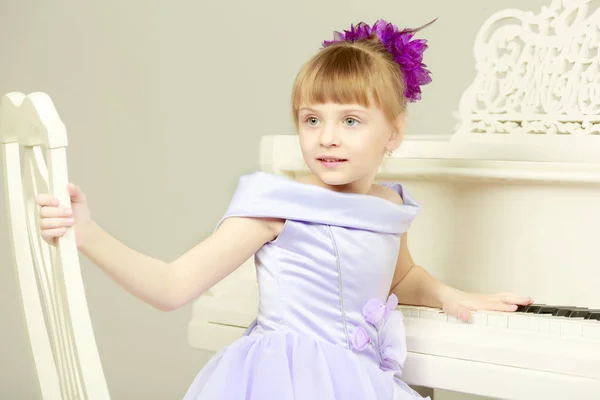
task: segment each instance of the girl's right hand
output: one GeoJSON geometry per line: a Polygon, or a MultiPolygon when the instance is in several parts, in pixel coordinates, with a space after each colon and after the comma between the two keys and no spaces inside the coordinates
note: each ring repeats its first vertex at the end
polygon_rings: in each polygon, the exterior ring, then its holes
{"type": "Polygon", "coordinates": [[[68,184],[68,190],[70,195],[71,209],[59,207],[59,201],[52,195],[47,193],[39,194],[36,198],[36,203],[40,207],[40,225],[42,238],[48,243],[52,245],[56,245],[59,238],[63,236],[71,226],[74,230],[77,248],[81,250],[88,236],[88,232],[91,219],[91,214],[86,197],[79,187],[73,184],[68,184]]]}

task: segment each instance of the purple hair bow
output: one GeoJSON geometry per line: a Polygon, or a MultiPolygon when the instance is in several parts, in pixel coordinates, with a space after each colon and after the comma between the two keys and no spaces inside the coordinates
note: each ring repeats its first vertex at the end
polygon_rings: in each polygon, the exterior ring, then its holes
{"type": "Polygon", "coordinates": [[[399,31],[397,26],[380,18],[371,28],[368,24],[361,22],[355,26],[352,24],[350,30],[344,30],[343,34],[335,31],[333,40],[323,42],[323,47],[329,46],[335,43],[344,41],[351,42],[368,39],[372,34],[376,34],[382,44],[388,52],[392,55],[395,62],[399,65],[404,77],[406,88],[404,93],[407,100],[411,102],[415,102],[421,99],[421,86],[431,82],[431,72],[427,69],[427,65],[423,63],[423,53],[428,48],[427,41],[423,39],[418,39],[412,40],[415,33],[434,22],[435,20],[417,29],[406,29],[399,31]]]}

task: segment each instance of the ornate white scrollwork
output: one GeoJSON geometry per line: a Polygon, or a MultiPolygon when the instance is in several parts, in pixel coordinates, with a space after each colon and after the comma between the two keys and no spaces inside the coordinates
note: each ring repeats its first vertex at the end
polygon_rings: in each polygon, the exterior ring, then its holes
{"type": "Polygon", "coordinates": [[[509,142],[518,142],[526,136],[530,141],[532,136],[562,136],[600,139],[600,0],[553,0],[549,6],[543,8],[539,14],[517,10],[507,10],[497,13],[484,23],[477,36],[474,48],[476,63],[476,77],[461,98],[459,115],[460,121],[459,128],[454,138],[461,140],[472,140],[477,137],[488,138],[502,136],[509,142]]]}

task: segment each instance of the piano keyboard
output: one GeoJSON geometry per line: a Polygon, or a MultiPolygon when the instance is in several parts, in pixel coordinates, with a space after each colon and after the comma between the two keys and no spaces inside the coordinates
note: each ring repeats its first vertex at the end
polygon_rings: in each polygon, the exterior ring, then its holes
{"type": "MultiPolygon", "coordinates": [[[[502,388],[495,388],[490,392],[494,384],[488,380],[478,388],[473,376],[467,378],[460,375],[472,370],[476,377],[479,371],[493,369],[498,376],[498,386],[501,378],[510,380],[510,390],[506,390],[506,398],[529,398],[526,391],[535,388],[545,395],[536,398],[577,398],[574,394],[580,395],[584,398],[600,398],[600,329],[599,310],[580,307],[554,306],[535,304],[528,307],[521,307],[515,312],[473,312],[469,322],[464,322],[454,317],[449,316],[439,309],[413,306],[398,306],[404,317],[409,355],[408,381],[423,381],[428,376],[427,369],[440,365],[440,360],[453,366],[458,372],[454,379],[463,381],[459,384],[449,379],[445,385],[437,380],[434,387],[452,390],[471,385],[471,393],[492,394],[498,395],[502,388]],[[523,397],[518,395],[520,383],[523,388],[523,397]]],[[[481,372],[482,376],[494,376],[494,374],[481,372]]]]}
{"type": "Polygon", "coordinates": [[[516,312],[521,312],[535,314],[543,314],[562,317],[573,318],[579,318],[596,320],[600,320],[600,309],[589,309],[585,307],[558,306],[554,306],[542,304],[533,304],[529,306],[519,306],[516,312]]]}
{"type": "Polygon", "coordinates": [[[447,315],[438,309],[424,307],[402,306],[398,307],[405,317],[409,317],[442,322],[501,328],[505,328],[514,331],[529,331],[564,338],[586,338],[600,340],[600,309],[590,309],[583,307],[551,306],[540,304],[534,304],[530,306],[520,306],[516,312],[472,312],[471,320],[467,323],[447,315]]]}

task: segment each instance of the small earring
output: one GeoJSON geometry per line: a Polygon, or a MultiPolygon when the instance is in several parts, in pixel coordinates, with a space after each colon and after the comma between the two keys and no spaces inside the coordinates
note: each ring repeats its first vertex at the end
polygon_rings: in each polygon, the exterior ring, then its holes
{"type": "Polygon", "coordinates": [[[394,151],[389,150],[385,150],[387,151],[385,152],[386,156],[392,156],[393,152],[394,151]]]}

